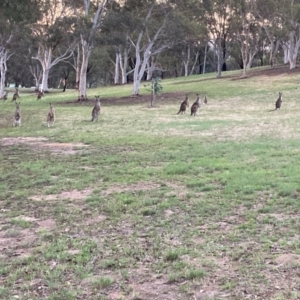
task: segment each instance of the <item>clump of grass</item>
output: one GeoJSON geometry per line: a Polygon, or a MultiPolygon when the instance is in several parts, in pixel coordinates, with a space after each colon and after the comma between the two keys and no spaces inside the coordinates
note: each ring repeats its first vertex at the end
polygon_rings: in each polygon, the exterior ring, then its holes
{"type": "Polygon", "coordinates": [[[172,262],[178,260],[180,257],[180,252],[176,250],[169,250],[165,255],[164,259],[166,260],[164,261],[170,261],[172,262]]]}
{"type": "Polygon", "coordinates": [[[96,289],[104,289],[108,287],[113,284],[113,280],[111,278],[105,277],[100,277],[96,279],[92,282],[92,286],[96,289]]]}

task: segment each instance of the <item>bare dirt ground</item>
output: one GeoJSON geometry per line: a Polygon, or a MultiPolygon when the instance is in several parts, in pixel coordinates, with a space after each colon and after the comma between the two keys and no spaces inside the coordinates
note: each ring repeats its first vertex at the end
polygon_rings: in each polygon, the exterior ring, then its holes
{"type": "MultiPolygon", "coordinates": [[[[151,95],[139,95],[137,96],[129,96],[117,98],[101,98],[101,103],[106,105],[113,106],[130,105],[143,104],[150,107],[151,95]]],[[[156,103],[155,101],[154,106],[158,105],[162,102],[170,102],[170,101],[174,102],[174,100],[184,100],[184,97],[185,93],[181,92],[176,92],[174,93],[162,93],[158,95],[157,96],[156,103]]],[[[94,98],[89,98],[88,100],[82,101],[74,100],[70,100],[66,102],[61,102],[61,104],[82,105],[89,105],[94,104],[95,100],[94,98]]]]}

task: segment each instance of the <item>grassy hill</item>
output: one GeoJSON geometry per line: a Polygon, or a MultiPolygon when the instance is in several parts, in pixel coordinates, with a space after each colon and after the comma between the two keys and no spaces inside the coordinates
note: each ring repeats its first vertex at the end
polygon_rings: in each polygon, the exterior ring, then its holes
{"type": "Polygon", "coordinates": [[[0,102],[0,223],[0,299],[155,299],[159,300],[172,299],[299,299],[300,250],[299,246],[300,172],[300,106],[299,93],[300,73],[298,69],[290,71],[283,65],[273,69],[257,68],[250,71],[248,78],[242,79],[238,71],[223,73],[223,78],[215,79],[215,73],[163,80],[163,91],[153,108],[149,108],[150,100],[149,92],[142,84],[140,97],[130,97],[132,85],[105,87],[88,90],[89,102],[77,102],[76,92],[52,90],[37,102],[35,93],[20,88],[22,127],[12,127],[15,104],[9,100],[0,102]],[[208,105],[202,104],[196,117],[176,114],[187,92],[192,105],[198,92],[202,99],[207,93],[208,105]],[[100,95],[102,107],[99,122],[91,123],[91,113],[95,95],[100,95]],[[56,121],[52,128],[47,127],[46,119],[50,101],[56,109],[56,121]],[[273,111],[279,92],[283,92],[283,102],[280,110],[273,111]]]}

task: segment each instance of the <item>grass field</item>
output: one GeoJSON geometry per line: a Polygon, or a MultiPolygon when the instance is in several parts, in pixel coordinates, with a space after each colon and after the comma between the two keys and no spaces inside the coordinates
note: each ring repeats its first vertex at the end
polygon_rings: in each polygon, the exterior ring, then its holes
{"type": "Polygon", "coordinates": [[[164,300],[252,299],[293,300],[300,299],[300,126],[299,71],[290,72],[283,66],[271,71],[265,68],[251,70],[247,79],[239,79],[239,72],[226,72],[220,80],[213,74],[162,80],[163,91],[153,108],[149,108],[149,95],[145,88],[141,87],[141,97],[130,99],[131,85],[88,90],[89,99],[99,94],[103,100],[99,122],[90,122],[93,102],[78,103],[75,91],[53,91],[38,101],[33,93],[21,89],[20,97],[22,117],[22,127],[11,127],[15,106],[10,99],[0,104],[0,299],[47,300],[95,299],[164,300]],[[196,93],[208,95],[208,105],[202,105],[196,117],[176,114],[186,92],[190,92],[190,104],[194,101],[196,93]],[[48,129],[46,121],[50,101],[56,109],[56,121],[54,127],[48,129]],[[280,91],[284,92],[281,110],[272,111],[280,91]]]}

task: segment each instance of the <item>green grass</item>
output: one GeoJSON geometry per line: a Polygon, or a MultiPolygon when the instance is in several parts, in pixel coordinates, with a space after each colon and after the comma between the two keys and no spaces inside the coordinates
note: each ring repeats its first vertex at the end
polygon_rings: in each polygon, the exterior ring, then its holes
{"type": "MultiPolygon", "coordinates": [[[[210,74],[163,80],[163,92],[153,109],[143,99],[119,98],[131,95],[131,85],[88,90],[89,98],[99,94],[104,99],[99,122],[89,122],[93,103],[66,103],[77,98],[75,91],[53,91],[37,102],[35,95],[21,89],[22,127],[12,128],[14,104],[8,101],[0,103],[0,219],[0,299],[180,299],[296,299],[300,297],[298,276],[300,264],[299,221],[300,197],[300,131],[298,89],[299,73],[253,76],[262,69],[251,70],[249,78],[238,80],[239,71],[224,73],[224,78],[216,79],[214,74],[210,74]],[[190,105],[197,92],[208,95],[208,105],[202,105],[197,116],[176,115],[185,92],[190,92],[190,105]],[[56,109],[56,122],[52,129],[45,125],[50,101],[56,109]],[[283,92],[283,104],[280,110],[271,113],[279,91],[283,92]]],[[[148,92],[142,88],[140,93],[145,96],[148,92]]]]}

